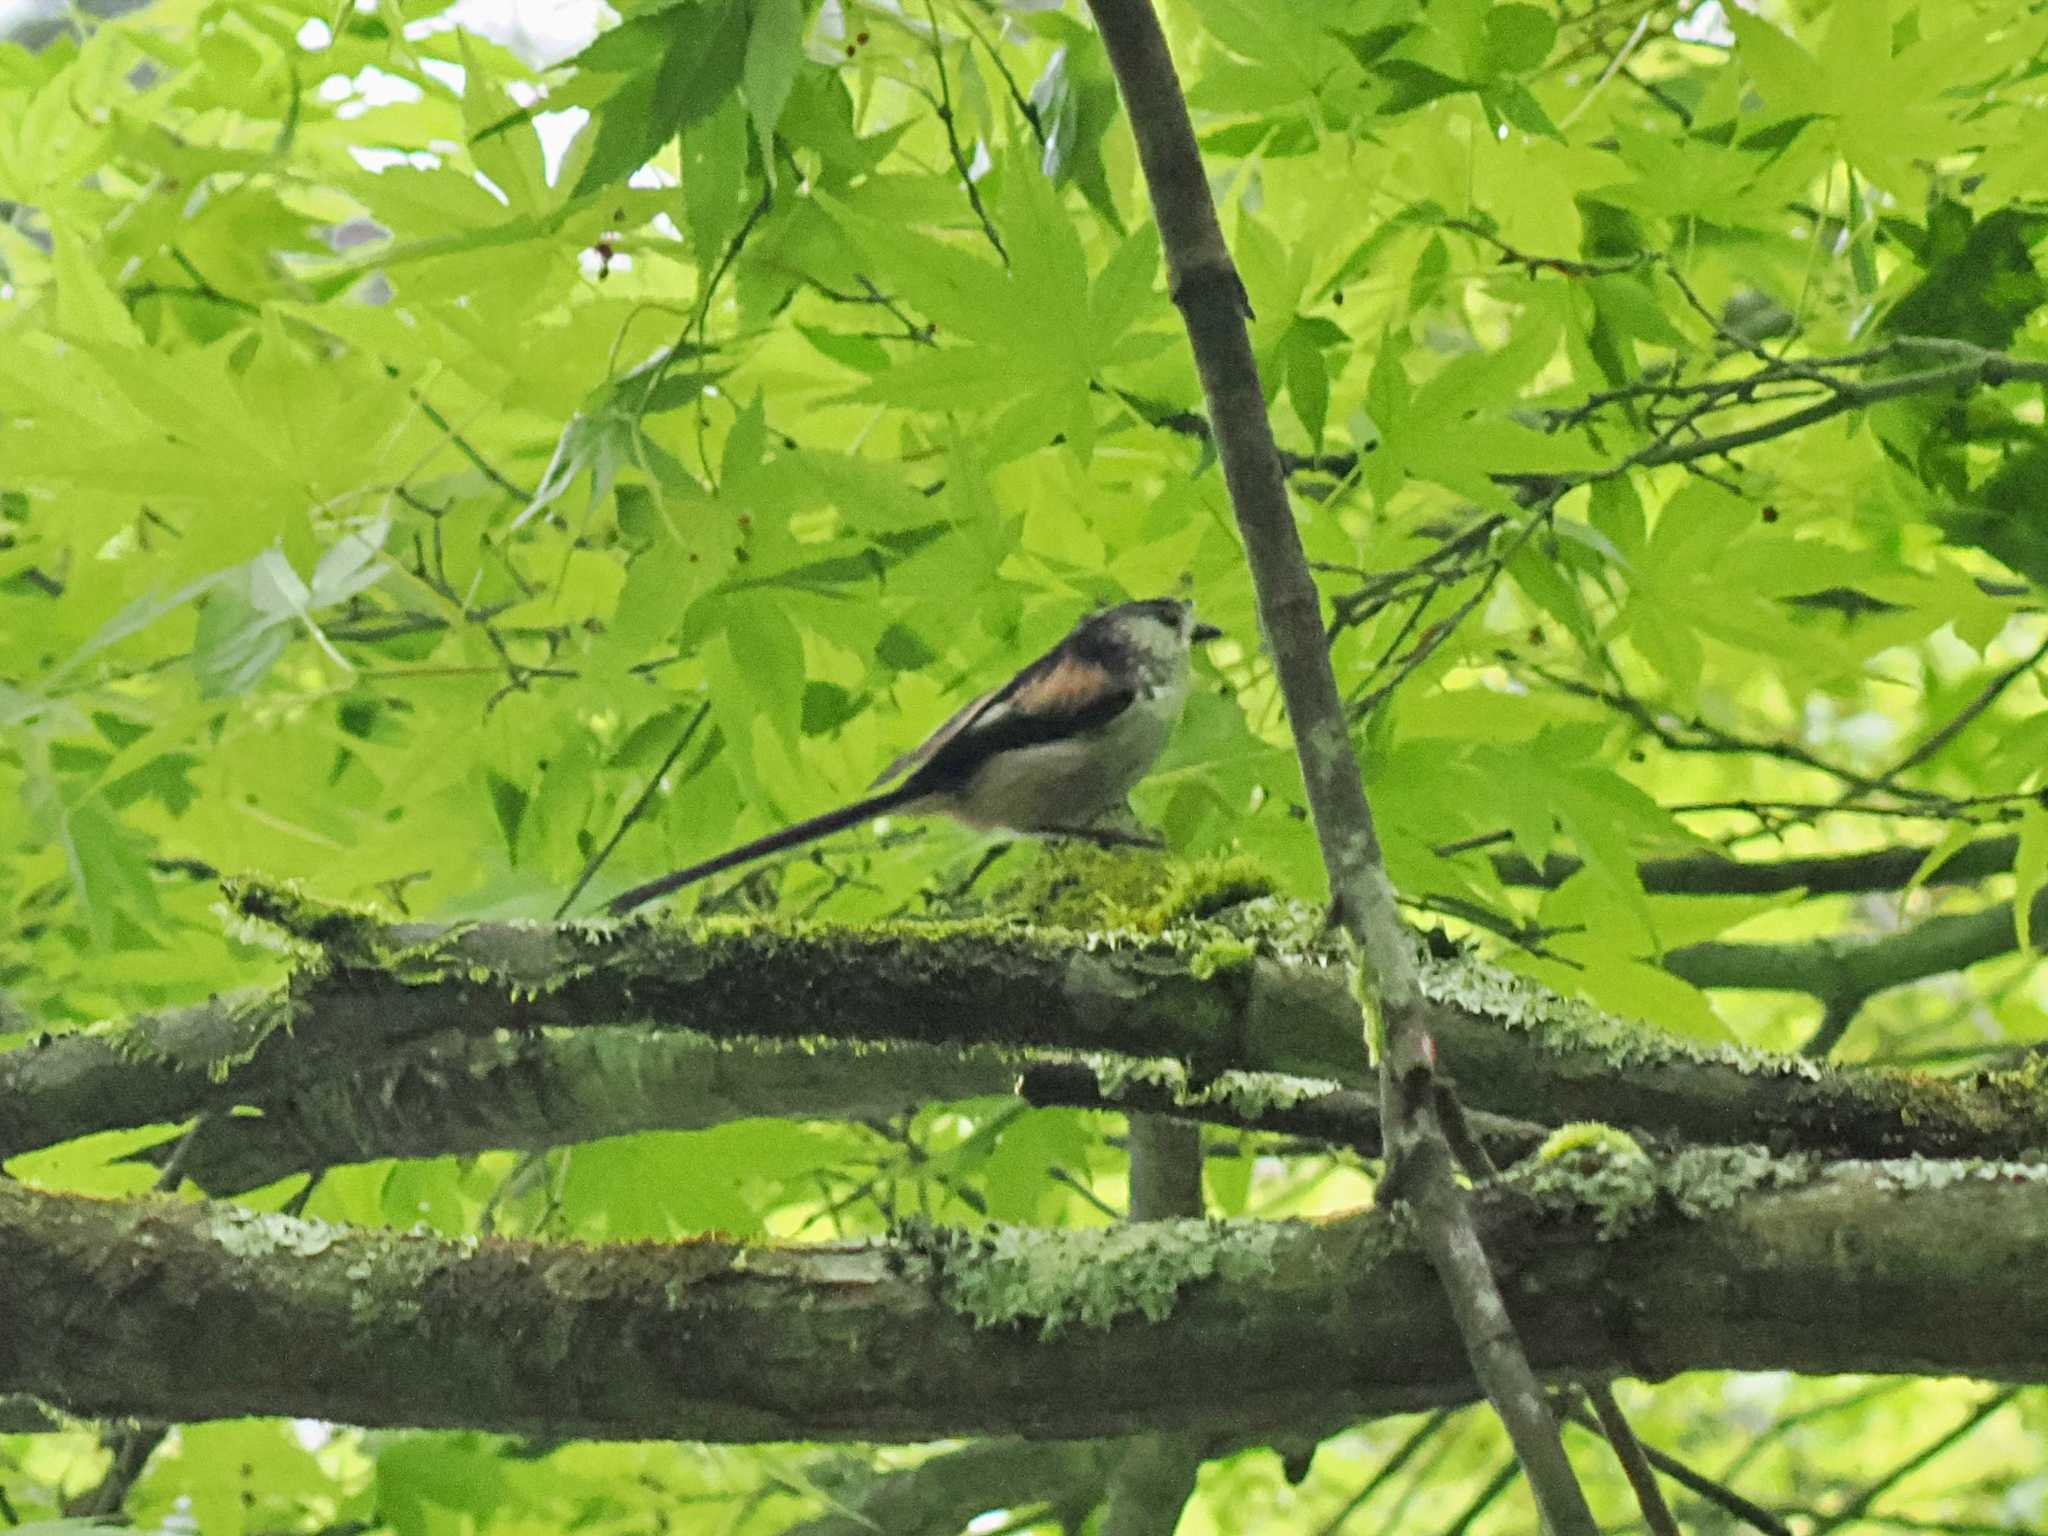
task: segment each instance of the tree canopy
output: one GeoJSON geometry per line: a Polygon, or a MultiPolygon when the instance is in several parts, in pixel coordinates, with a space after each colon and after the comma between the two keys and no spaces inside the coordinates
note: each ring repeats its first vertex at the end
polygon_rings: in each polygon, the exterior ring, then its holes
{"type": "MultiPolygon", "coordinates": [[[[1535,1512],[1404,1217],[1372,1208],[1383,1142],[1355,957],[1329,923],[1325,870],[1211,416],[1130,119],[1090,10],[1021,0],[613,0],[545,35],[486,0],[164,0],[0,44],[0,792],[0,1523],[103,1515],[224,1532],[799,1531],[1530,1529],[1535,1512]],[[607,895],[858,795],[887,761],[1106,600],[1184,593],[1221,629],[1171,748],[1133,799],[1162,852],[1042,846],[896,817],[690,889],[653,920],[594,921],[607,895]]],[[[2043,1525],[2044,1014],[2048,307],[2048,12],[2034,1],[1172,0],[1160,10],[1246,304],[1253,357],[1387,873],[1417,934],[1423,1004],[1493,1267],[1601,1524],[1657,1526],[1656,1480],[1688,1528],[1989,1530],[2043,1525]]]]}

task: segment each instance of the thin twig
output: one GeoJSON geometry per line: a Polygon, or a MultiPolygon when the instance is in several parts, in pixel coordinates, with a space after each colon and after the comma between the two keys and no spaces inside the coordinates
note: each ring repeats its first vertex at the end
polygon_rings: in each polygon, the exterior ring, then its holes
{"type": "MultiPolygon", "coordinates": [[[[1766,1536],[1794,1536],[1792,1530],[1775,1514],[1738,1493],[1724,1483],[1716,1481],[1664,1452],[1637,1442],[1648,1464],[1699,1497],[1722,1509],[1732,1516],[1749,1524],[1766,1536]]],[[[1573,1409],[1570,1416],[1574,1423],[1591,1432],[1604,1435],[1601,1422],[1582,1409],[1573,1409]]]]}
{"type": "MultiPolygon", "coordinates": [[[[761,194],[726,247],[711,274],[685,328],[650,371],[643,399],[652,399],[674,364],[691,351],[699,360],[700,378],[702,371],[702,358],[709,354],[705,343],[709,310],[722,281],[737,260],[758,224],[774,206],[773,180],[764,178],[761,194]]],[[[708,462],[704,449],[705,416],[701,389],[697,398],[695,414],[700,465],[708,462]]]]}
{"type": "Polygon", "coordinates": [[[707,699],[686,723],[673,746],[604,844],[590,859],[554,911],[552,920],[559,922],[616,848],[626,833],[641,817],[665,778],[688,746],[710,711],[710,703],[707,699]]]}
{"type": "Polygon", "coordinates": [[[1904,1479],[1956,1445],[2018,1396],[2022,1387],[2013,1386],[2001,1389],[1979,1403],[1959,1424],[1904,1459],[1833,1512],[1817,1520],[1811,1528],[1810,1536],[1821,1536],[1843,1525],[1861,1518],[1876,1500],[1904,1479]]]}
{"type": "Polygon", "coordinates": [[[535,493],[520,485],[501,473],[418,389],[408,391],[423,414],[448,440],[471,465],[509,496],[523,503],[530,503],[535,493]]]}
{"type": "Polygon", "coordinates": [[[1487,569],[1479,585],[1448,618],[1436,625],[1404,661],[1395,676],[1356,701],[1348,711],[1354,721],[1363,719],[1413,675],[1488,597],[1502,572],[1546,519],[1532,515],[1487,569]]]}
{"type": "Polygon", "coordinates": [[[1444,1529],[1442,1536],[1462,1536],[1499,1498],[1516,1480],[1522,1471],[1521,1463],[1511,1457],[1501,1465],[1478,1492],[1444,1529]]]}
{"type": "Polygon", "coordinates": [[[213,1118],[213,1111],[202,1111],[180,1137],[170,1155],[162,1167],[152,1187],[154,1193],[167,1194],[175,1191],[182,1177],[182,1171],[193,1143],[213,1118]]]}
{"type": "Polygon", "coordinates": [[[1693,114],[1687,107],[1660,84],[1643,78],[1625,64],[1619,72],[1620,76],[1645,94],[1650,99],[1677,117],[1682,125],[1689,129],[1693,122],[1693,114]]]}
{"type": "Polygon", "coordinates": [[[1861,1387],[1837,1397],[1777,1416],[1773,1422],[1750,1440],[1722,1471],[1720,1477],[1724,1484],[1738,1476],[1751,1465],[1773,1444],[1816,1420],[1863,1406],[1878,1399],[1912,1389],[1914,1384],[1907,1380],[1889,1379],[1861,1387]]]}
{"type": "Polygon", "coordinates": [[[1889,788],[1893,779],[1935,756],[1995,703],[2011,686],[2030,673],[2048,656],[2048,636],[2023,659],[1994,676],[1971,701],[1876,779],[1889,788]]]}
{"type": "Polygon", "coordinates": [[[1042,150],[1046,147],[1046,136],[1038,109],[1021,89],[1000,52],[992,45],[975,22],[970,8],[962,7],[960,13],[962,19],[1002,79],[1013,104],[1018,110],[1042,150]]]}
{"type": "Polygon", "coordinates": [[[1585,484],[1619,477],[1633,469],[1675,465],[1728,454],[1824,422],[1844,413],[1898,398],[1978,385],[2019,381],[2048,383],[2048,363],[2008,358],[1978,348],[1979,356],[1962,362],[1869,383],[1841,386],[1835,394],[1801,410],[1774,417],[1756,425],[1682,443],[1664,437],[1611,466],[1585,476],[1585,484]]]}
{"type": "Polygon", "coordinates": [[[144,1470],[152,1453],[167,1436],[168,1426],[161,1424],[129,1424],[107,1430],[102,1437],[102,1445],[110,1454],[110,1466],[99,1482],[79,1495],[65,1501],[64,1513],[73,1519],[110,1520],[121,1512],[127,1497],[144,1470]]]}
{"type": "Polygon", "coordinates": [[[1047,1168],[1046,1173],[1050,1179],[1067,1187],[1104,1216],[1113,1221],[1125,1220],[1125,1215],[1099,1196],[1085,1181],[1063,1166],[1054,1165],[1047,1168]]]}
{"type": "Polygon", "coordinates": [[[944,130],[953,162],[969,201],[986,237],[1006,267],[1010,265],[1009,254],[987,210],[958,136],[950,91],[950,83],[943,56],[943,38],[930,0],[924,0],[931,34],[930,41],[932,56],[939,83],[939,98],[933,105],[944,130]]]}
{"type": "Polygon", "coordinates": [[[1582,1384],[1585,1395],[1592,1404],[1600,1428],[1632,1488],[1651,1536],[1680,1536],[1680,1530],[1656,1480],[1655,1472],[1612,1392],[1611,1386],[1603,1380],[1590,1380],[1582,1384]]]}
{"type": "Polygon", "coordinates": [[[1456,1406],[1436,1409],[1404,1440],[1375,1472],[1317,1532],[1314,1536],[1336,1536],[1342,1526],[1359,1509],[1435,1436],[1461,1409],[1456,1406]]]}
{"type": "Polygon", "coordinates": [[[1604,705],[1631,720],[1669,752],[1761,756],[1819,772],[1837,780],[1852,794],[1866,794],[1881,790],[1909,799],[1939,799],[1934,792],[1890,783],[1831,762],[1797,743],[1743,737],[1698,718],[1669,721],[1648,703],[1628,692],[1618,679],[1610,686],[1585,682],[1532,662],[1527,672],[1566,694],[1604,705]]]}

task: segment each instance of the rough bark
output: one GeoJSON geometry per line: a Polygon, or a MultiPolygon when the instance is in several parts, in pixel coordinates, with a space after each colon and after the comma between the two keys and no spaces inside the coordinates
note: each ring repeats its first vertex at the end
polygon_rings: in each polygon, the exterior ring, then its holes
{"type": "MultiPolygon", "coordinates": [[[[1372,1086],[1357,1048],[1359,1011],[1340,972],[1309,954],[1263,956],[1204,971],[1201,952],[1163,939],[975,926],[867,931],[814,928],[633,929],[611,938],[573,929],[479,925],[432,936],[404,931],[410,950],[346,966],[308,966],[285,991],[218,1000],[83,1034],[51,1037],[0,1055],[0,1158],[105,1129],[180,1122],[211,1107],[258,1105],[265,1118],[218,1116],[187,1149],[186,1171],[206,1188],[235,1189],[303,1167],[377,1157],[552,1144],[646,1128],[703,1125],[746,1114],[855,1114],[918,1092],[937,1097],[1004,1089],[1017,1053],[1076,1050],[1181,1060],[1198,1086],[1231,1069],[1301,1074],[1361,1090],[1372,1086]],[[811,1065],[800,1052],[827,1038],[838,1053],[883,1040],[923,1045],[887,1067],[811,1065]],[[948,1065],[944,1054],[970,1044],[993,1048],[948,1065]]],[[[1596,1119],[1682,1140],[1799,1148],[1833,1156],[2011,1157],[2048,1143],[2048,1106],[2033,1070],[1960,1079],[1833,1067],[1745,1050],[1699,1048],[1568,1003],[1470,959],[1424,965],[1428,1031],[1467,1105],[1539,1124],[1596,1119]]]]}
{"type": "MultiPolygon", "coordinates": [[[[711,1241],[581,1247],[348,1230],[204,1203],[97,1201],[0,1183],[0,1393],[24,1392],[79,1413],[183,1421],[250,1414],[602,1437],[903,1440],[986,1434],[1073,1437],[1179,1428],[1231,1432],[1464,1401],[1475,1393],[1464,1353],[1427,1265],[1382,1215],[1303,1223],[1153,1223],[1077,1232],[967,1236],[907,1231],[884,1243],[793,1248],[711,1241]]],[[[1903,1164],[1839,1166],[1820,1174],[1742,1153],[1697,1152],[1658,1172],[1629,1156],[1554,1163],[1479,1202],[1513,1314],[1545,1376],[1665,1375],[1701,1368],[1976,1374],[2018,1381],[2048,1381],[2048,1185],[2040,1169],[1903,1164]]]]}

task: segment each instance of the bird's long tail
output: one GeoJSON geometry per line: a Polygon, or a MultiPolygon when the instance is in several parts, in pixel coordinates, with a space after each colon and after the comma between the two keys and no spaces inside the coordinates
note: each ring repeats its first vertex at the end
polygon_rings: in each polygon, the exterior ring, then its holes
{"type": "Polygon", "coordinates": [[[898,808],[918,796],[901,787],[794,824],[703,861],[631,889],[611,899],[604,911],[617,917],[694,882],[782,850],[817,839],[898,808]]]}

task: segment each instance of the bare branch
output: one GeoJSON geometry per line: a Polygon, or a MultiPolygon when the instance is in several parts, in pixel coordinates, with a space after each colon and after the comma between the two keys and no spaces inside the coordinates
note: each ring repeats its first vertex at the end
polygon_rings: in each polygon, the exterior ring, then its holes
{"type": "Polygon", "coordinates": [[[1245,323],[1248,302],[1218,222],[1193,129],[1163,33],[1148,0],[1089,0],[1134,132],[1169,271],[1172,296],[1184,319],[1256,590],[1259,612],[1292,730],[1337,917],[1362,956],[1361,984],[1377,1016],[1383,1127],[1393,1181],[1410,1202],[1479,1379],[1513,1441],[1552,1536],[1593,1536],[1596,1526],[1496,1285],[1436,1114],[1435,1049],[1426,1032],[1414,951],[1388,878],[1325,642],[1318,595],[1294,521],[1245,323]]]}
{"type": "Polygon", "coordinates": [[[1353,1514],[1358,1510],[1429,1442],[1458,1411],[1454,1408],[1441,1408],[1430,1414],[1394,1451],[1354,1494],[1318,1531],[1314,1536],[1336,1536],[1353,1514]]]}
{"type": "MultiPolygon", "coordinates": [[[[1706,854],[1644,861],[1637,868],[1646,893],[1670,895],[1757,895],[1799,891],[1816,896],[1901,891],[1925,864],[1934,847],[1906,845],[1849,854],[1832,854],[1764,861],[1706,854]]],[[[1999,835],[1965,845],[1943,860],[1931,878],[1934,884],[1966,884],[2011,871],[2018,846],[2016,837],[1999,835]]],[[[1503,854],[1492,858],[1495,871],[1506,884],[1556,889],[1583,867],[1582,861],[1565,855],[1550,855],[1539,868],[1520,856],[1503,854]]]]}
{"type": "Polygon", "coordinates": [[[1585,1395],[1593,1406],[1600,1432],[1608,1442],[1636,1496],[1650,1536],[1680,1536],[1680,1530],[1657,1483],[1654,1469],[1608,1384],[1604,1380],[1584,1383],[1585,1395]]]}
{"type": "MultiPolygon", "coordinates": [[[[1720,1482],[1707,1477],[1685,1463],[1651,1446],[1640,1446],[1643,1456],[1649,1465],[1698,1496],[1768,1536],[1794,1536],[1793,1531],[1782,1519],[1720,1482]]],[[[1605,1438],[1602,1422],[1583,1410],[1573,1410],[1572,1421],[1605,1438]]]]}
{"type": "MultiPolygon", "coordinates": [[[[1034,1064],[1024,1068],[1017,1091],[1032,1105],[1137,1110],[1202,1122],[1291,1135],[1354,1148],[1367,1157],[1382,1153],[1379,1106],[1375,1096],[1334,1084],[1280,1074],[1224,1074],[1197,1091],[1175,1087],[1140,1073],[1125,1073],[1108,1085],[1094,1065],[1080,1060],[1034,1064]]],[[[1497,1163],[1511,1163],[1535,1150],[1549,1134],[1549,1127],[1481,1112],[1466,1113],[1476,1143],[1497,1163]]]]}
{"type": "MultiPolygon", "coordinates": [[[[1932,917],[1900,932],[1866,940],[1821,939],[1781,944],[1710,942],[1674,950],[1665,957],[1666,967],[1697,986],[1802,992],[1827,1001],[1861,1001],[1891,988],[1961,969],[2018,950],[2013,903],[2005,900],[1969,914],[1932,917]]],[[[2048,924],[2048,890],[2036,896],[2031,915],[2035,925],[2048,924]]]]}
{"type": "Polygon", "coordinates": [[[1836,1509],[1815,1521],[1811,1528],[1814,1536],[1823,1536],[1834,1529],[1862,1518],[1877,1499],[1912,1473],[1952,1448],[1976,1430],[1991,1417],[2014,1400],[2020,1388],[2007,1387],[1991,1394],[1970,1411],[1960,1423],[1903,1459],[1836,1509]]]}

